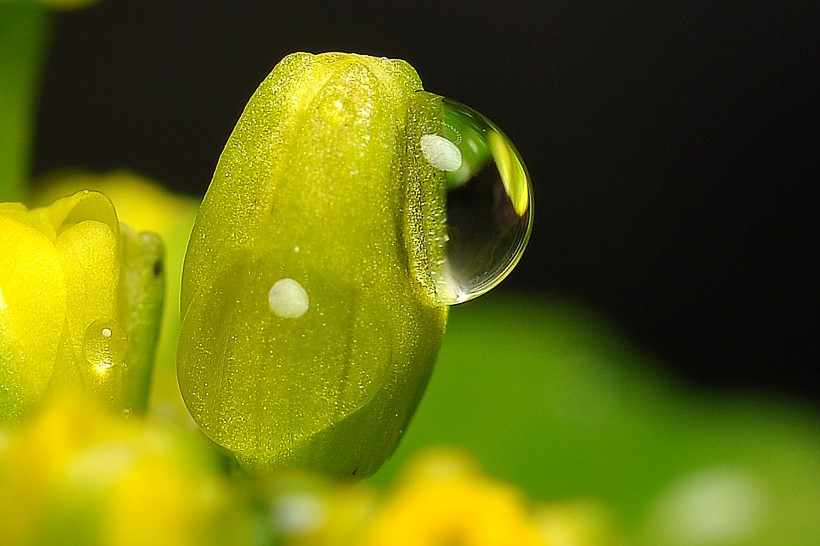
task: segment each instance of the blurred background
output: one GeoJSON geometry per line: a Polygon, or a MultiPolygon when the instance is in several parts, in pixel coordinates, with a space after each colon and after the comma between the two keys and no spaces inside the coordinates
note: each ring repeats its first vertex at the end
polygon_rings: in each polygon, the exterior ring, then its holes
{"type": "Polygon", "coordinates": [[[817,267],[808,265],[816,247],[816,209],[811,188],[817,184],[819,35],[814,5],[770,2],[500,2],[369,2],[349,3],[214,1],[186,2],[108,0],[82,11],[58,15],[39,110],[35,156],[36,174],[71,166],[101,171],[125,167],[192,195],[204,193],[221,150],[248,97],[281,57],[293,51],[349,51],[407,59],[419,72],[427,89],[470,105],[497,122],[514,141],[528,163],[536,192],[536,222],[529,250],[501,291],[536,291],[572,301],[601,312],[627,336],[690,383],[716,389],[739,386],[781,394],[794,394],[820,405],[820,380],[814,372],[818,358],[817,267]]]}

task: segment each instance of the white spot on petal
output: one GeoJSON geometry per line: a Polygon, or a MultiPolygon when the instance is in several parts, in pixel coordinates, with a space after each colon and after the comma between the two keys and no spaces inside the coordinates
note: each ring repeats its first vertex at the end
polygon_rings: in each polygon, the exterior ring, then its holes
{"type": "Polygon", "coordinates": [[[458,170],[462,164],[462,155],[458,146],[443,136],[432,134],[422,135],[420,142],[421,151],[429,163],[434,167],[441,170],[450,172],[458,170]]]}
{"type": "Polygon", "coordinates": [[[8,308],[7,307],[2,290],[1,288],[0,291],[0,310],[4,309],[8,308]]]}
{"type": "Polygon", "coordinates": [[[284,318],[296,318],[300,317],[306,313],[309,307],[309,297],[307,293],[300,283],[291,278],[283,278],[273,284],[268,295],[268,303],[273,312],[278,316],[284,318]]]}

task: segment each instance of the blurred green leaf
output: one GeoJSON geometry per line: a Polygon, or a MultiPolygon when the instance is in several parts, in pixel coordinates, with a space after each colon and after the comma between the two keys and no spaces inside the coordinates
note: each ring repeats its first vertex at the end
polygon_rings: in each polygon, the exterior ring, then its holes
{"type": "Polygon", "coordinates": [[[48,10],[42,6],[31,2],[0,2],[0,201],[22,201],[25,195],[25,189],[29,176],[34,114],[40,77],[40,69],[46,50],[50,17],[48,10]]]}
{"type": "MultiPolygon", "coordinates": [[[[817,413],[796,403],[751,395],[711,395],[677,384],[661,373],[658,364],[628,342],[601,318],[570,303],[551,299],[491,295],[453,311],[438,363],[427,393],[397,453],[375,478],[379,483],[391,478],[412,452],[427,444],[454,444],[471,450],[492,474],[523,486],[533,497],[544,500],[592,496],[610,503],[622,513],[633,533],[647,544],[671,543],[667,535],[659,542],[654,518],[670,518],[669,509],[661,507],[682,485],[703,475],[734,475],[760,498],[760,516],[745,527],[739,524],[718,543],[683,535],[675,544],[815,544],[820,530],[820,424],[817,413]]],[[[695,527],[694,515],[680,513],[675,516],[695,527]]]]}

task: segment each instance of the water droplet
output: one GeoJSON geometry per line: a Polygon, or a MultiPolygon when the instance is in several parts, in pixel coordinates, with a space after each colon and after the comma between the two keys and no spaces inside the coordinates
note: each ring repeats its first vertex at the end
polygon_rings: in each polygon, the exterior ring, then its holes
{"type": "Polygon", "coordinates": [[[308,311],[309,305],[309,297],[307,293],[300,283],[291,278],[283,278],[274,283],[268,294],[268,303],[270,307],[277,316],[284,318],[297,318],[302,316],[308,311]]]}
{"type": "Polygon", "coordinates": [[[108,319],[101,319],[90,324],[86,330],[83,342],[83,353],[86,360],[100,375],[104,374],[114,366],[124,366],[128,347],[128,339],[124,328],[118,322],[108,319]]]}
{"type": "Polygon", "coordinates": [[[507,136],[491,121],[471,108],[446,98],[440,98],[443,121],[438,135],[423,135],[419,144],[424,156],[432,166],[444,171],[447,193],[447,220],[446,257],[437,283],[439,296],[446,304],[457,304],[476,298],[499,284],[517,264],[526,246],[532,229],[533,211],[533,192],[531,182],[521,156],[507,136]]]}

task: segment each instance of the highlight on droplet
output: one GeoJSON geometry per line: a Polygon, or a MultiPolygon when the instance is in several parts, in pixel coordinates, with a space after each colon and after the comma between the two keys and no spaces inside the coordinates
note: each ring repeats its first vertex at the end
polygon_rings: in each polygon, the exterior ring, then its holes
{"type": "Polygon", "coordinates": [[[462,155],[458,146],[453,142],[442,136],[433,134],[425,134],[420,139],[420,148],[426,160],[435,168],[448,172],[453,172],[458,170],[462,164],[462,155]]]}
{"type": "Polygon", "coordinates": [[[291,278],[282,278],[273,284],[268,294],[268,304],[272,311],[278,316],[282,318],[298,318],[304,315],[309,309],[309,297],[306,291],[299,282],[291,278]]]}

